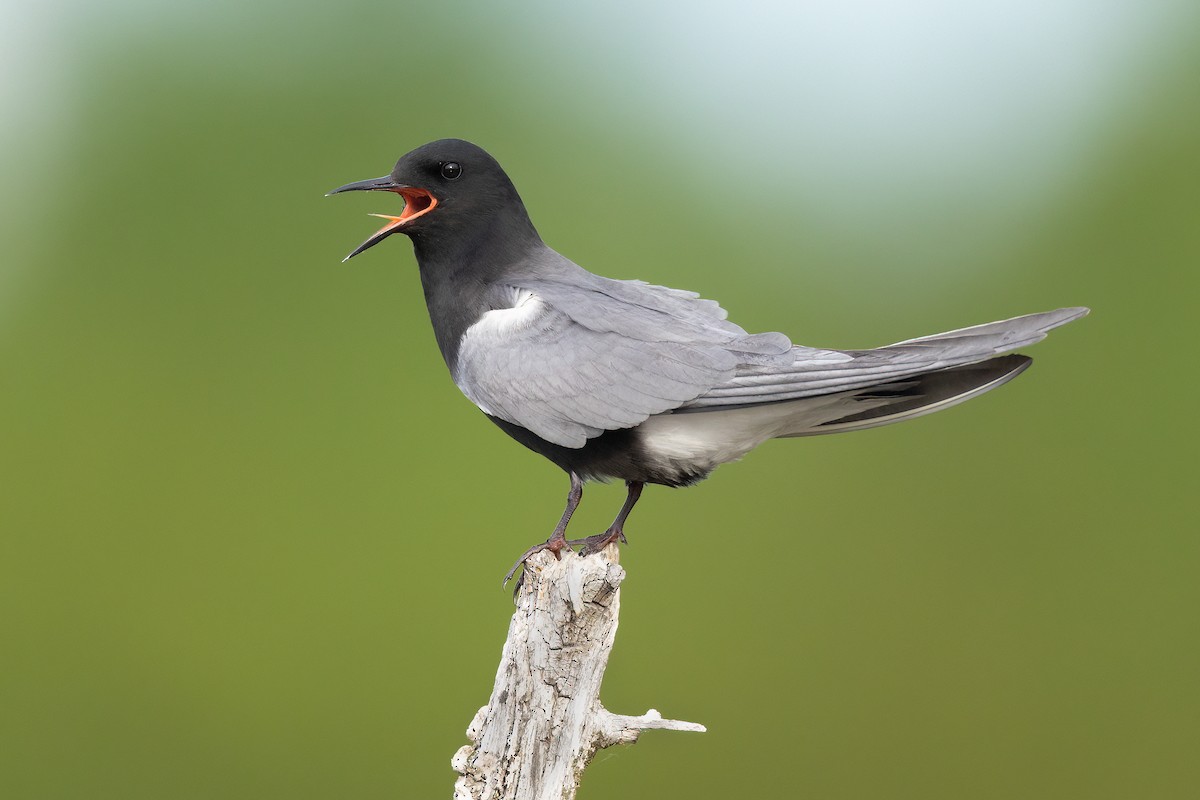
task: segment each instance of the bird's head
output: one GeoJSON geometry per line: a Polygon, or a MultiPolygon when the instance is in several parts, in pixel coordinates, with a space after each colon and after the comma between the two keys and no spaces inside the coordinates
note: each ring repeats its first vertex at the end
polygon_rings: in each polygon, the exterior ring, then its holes
{"type": "Polygon", "coordinates": [[[460,139],[443,139],[422,146],[401,157],[389,175],[348,184],[331,191],[329,195],[351,191],[385,191],[400,195],[404,200],[404,207],[399,216],[375,214],[389,222],[346,256],[347,260],[373,246],[394,233],[404,233],[414,239],[431,236],[438,238],[460,236],[474,229],[485,228],[499,216],[516,214],[527,223],[528,218],[520,198],[507,175],[496,161],[480,147],[460,139]]]}

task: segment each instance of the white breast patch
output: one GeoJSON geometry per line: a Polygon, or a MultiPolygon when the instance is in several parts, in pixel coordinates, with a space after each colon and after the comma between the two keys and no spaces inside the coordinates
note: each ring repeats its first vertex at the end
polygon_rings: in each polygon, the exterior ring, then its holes
{"type": "Polygon", "coordinates": [[[499,338],[518,332],[539,316],[545,308],[545,303],[535,294],[528,290],[512,288],[512,307],[491,310],[487,312],[474,324],[468,328],[463,337],[464,344],[469,338],[499,338]]]}

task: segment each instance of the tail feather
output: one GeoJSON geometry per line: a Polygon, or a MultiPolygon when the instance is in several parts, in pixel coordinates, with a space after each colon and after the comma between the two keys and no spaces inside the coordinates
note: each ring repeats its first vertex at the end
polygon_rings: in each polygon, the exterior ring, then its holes
{"type": "Polygon", "coordinates": [[[845,393],[853,406],[846,414],[844,406],[840,407],[837,414],[818,420],[798,409],[791,426],[778,436],[784,438],[816,435],[872,428],[919,417],[957,405],[1007,383],[1030,366],[1033,359],[1022,355],[1008,355],[981,362],[920,375],[906,379],[845,393]]]}
{"type": "Polygon", "coordinates": [[[687,464],[689,474],[702,473],[741,457],[768,439],[808,436],[871,428],[922,416],[959,404],[1004,384],[1025,370],[1033,360],[1023,355],[1007,355],[980,362],[876,384],[865,388],[780,402],[701,409],[686,409],[650,417],[638,429],[643,447],[649,456],[665,464],[687,464]]]}

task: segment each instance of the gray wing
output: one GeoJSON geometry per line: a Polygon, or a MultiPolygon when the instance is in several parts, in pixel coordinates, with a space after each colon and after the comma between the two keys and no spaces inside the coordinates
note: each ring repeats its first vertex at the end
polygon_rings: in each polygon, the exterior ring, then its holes
{"type": "Polygon", "coordinates": [[[1086,315],[1087,308],[1066,308],[1053,311],[1029,315],[905,341],[874,350],[854,351],[820,350],[796,346],[790,364],[743,364],[731,378],[682,406],[691,410],[770,403],[863,388],[905,377],[982,361],[1042,341],[1050,330],[1086,315]]]}
{"type": "Polygon", "coordinates": [[[791,364],[791,342],[781,334],[752,335],[725,320],[724,309],[691,293],[633,282],[615,281],[584,273],[586,280],[574,274],[569,282],[531,278],[499,290],[507,295],[463,335],[453,370],[455,382],[484,412],[526,428],[549,442],[576,449],[604,431],[635,426],[653,415],[672,410],[732,379],[745,364],[791,364]]]}

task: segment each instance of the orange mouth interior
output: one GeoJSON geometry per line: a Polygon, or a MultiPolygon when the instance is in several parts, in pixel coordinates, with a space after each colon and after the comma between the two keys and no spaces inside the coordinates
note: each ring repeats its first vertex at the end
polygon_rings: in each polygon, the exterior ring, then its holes
{"type": "Polygon", "coordinates": [[[379,230],[376,235],[393,230],[427,213],[437,206],[437,200],[426,190],[414,187],[405,187],[389,190],[401,195],[405,202],[404,208],[399,216],[380,214],[371,214],[369,215],[392,221],[379,230]]]}

